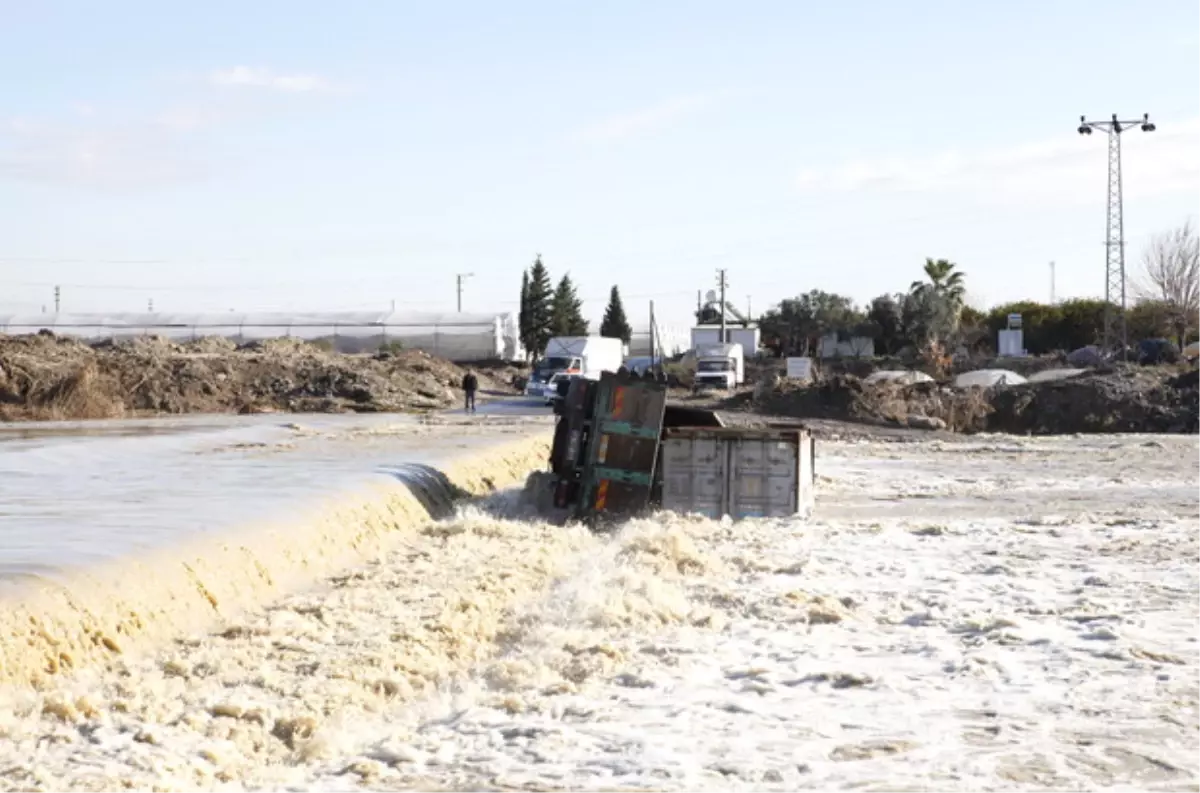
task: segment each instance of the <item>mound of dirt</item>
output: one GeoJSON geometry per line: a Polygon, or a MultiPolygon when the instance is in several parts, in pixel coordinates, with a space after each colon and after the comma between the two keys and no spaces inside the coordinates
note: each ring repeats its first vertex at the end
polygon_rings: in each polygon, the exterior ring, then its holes
{"type": "Polygon", "coordinates": [[[1069,379],[990,388],[954,388],[938,383],[897,384],[885,383],[866,385],[855,375],[835,374],[812,386],[798,386],[785,380],[770,390],[740,394],[721,406],[726,409],[747,410],[797,418],[832,419],[925,429],[947,429],[959,432],[985,431],[1024,434],[1058,434],[1112,432],[1176,433],[1197,432],[1200,413],[1200,376],[1195,369],[1187,372],[1130,366],[1082,374],[1069,379]]]}
{"type": "Polygon", "coordinates": [[[977,390],[959,390],[932,383],[903,384],[895,383],[864,384],[860,378],[847,374],[836,374],[810,386],[796,386],[785,380],[774,390],[755,399],[754,410],[793,417],[847,420],[930,429],[947,429],[970,432],[985,429],[989,406],[977,390]]]}
{"type": "Polygon", "coordinates": [[[987,422],[990,430],[1000,432],[1046,434],[1109,432],[1165,433],[1196,433],[1200,419],[1200,374],[1195,370],[1182,373],[1165,373],[1161,370],[1128,367],[1102,372],[1085,373],[1065,380],[1033,383],[995,390],[990,397],[992,411],[987,422]]]}
{"type": "MultiPolygon", "coordinates": [[[[281,339],[258,342],[238,347],[227,339],[209,338],[181,345],[155,336],[91,345],[75,339],[44,333],[31,336],[0,337],[0,420],[114,418],[128,415],[242,412],[379,412],[436,410],[456,404],[463,368],[416,350],[355,355],[331,353],[299,340],[281,339]]],[[[509,387],[478,370],[481,389],[505,391],[509,387]]]]}

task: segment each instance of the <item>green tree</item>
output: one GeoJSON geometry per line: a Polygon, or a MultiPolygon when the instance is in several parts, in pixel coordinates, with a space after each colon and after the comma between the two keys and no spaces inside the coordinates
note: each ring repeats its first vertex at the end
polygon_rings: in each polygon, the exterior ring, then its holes
{"type": "Polygon", "coordinates": [[[915,291],[923,289],[932,289],[935,293],[949,301],[956,311],[960,309],[965,302],[966,290],[963,273],[957,269],[955,264],[945,259],[936,260],[927,258],[923,269],[929,281],[915,281],[911,286],[910,291],[915,291]]]}
{"type": "Polygon", "coordinates": [[[989,332],[988,319],[988,314],[970,305],[964,305],[960,311],[958,333],[958,342],[969,350],[985,350],[994,347],[995,342],[989,332]]]}
{"type": "Polygon", "coordinates": [[[956,324],[951,304],[927,284],[913,289],[904,298],[901,306],[903,338],[910,344],[919,347],[930,341],[945,341],[953,334],[956,324]]]}
{"type": "Polygon", "coordinates": [[[531,355],[531,342],[529,308],[530,282],[529,272],[526,268],[522,273],[519,314],[518,318],[519,334],[522,346],[526,349],[526,356],[531,355]]]}
{"type": "Polygon", "coordinates": [[[1039,355],[1060,351],[1071,351],[1064,346],[1070,343],[1062,338],[1063,315],[1057,306],[1025,300],[994,307],[988,314],[985,322],[993,347],[995,346],[998,332],[1008,327],[1008,318],[1010,314],[1021,314],[1023,346],[1030,354],[1039,355]]]}
{"type": "Polygon", "coordinates": [[[1097,299],[1076,299],[1062,302],[1056,307],[1062,316],[1055,336],[1056,348],[1069,352],[1085,346],[1096,344],[1102,338],[1106,301],[1097,299]]]}
{"type": "Polygon", "coordinates": [[[632,329],[628,321],[619,292],[618,287],[614,285],[611,290],[609,302],[605,310],[600,329],[600,335],[604,337],[622,339],[627,345],[632,337],[632,329]]]}
{"type": "Polygon", "coordinates": [[[897,353],[906,343],[903,333],[902,312],[903,295],[897,296],[886,294],[873,298],[868,309],[866,319],[872,330],[872,335],[880,344],[880,352],[889,355],[897,353]]]}
{"type": "Polygon", "coordinates": [[[760,320],[760,326],[765,345],[774,349],[779,356],[812,354],[820,337],[832,332],[846,337],[861,330],[866,317],[856,309],[851,298],[818,290],[812,290],[808,293],[781,302],[778,306],[765,312],[760,320]]]}
{"type": "Polygon", "coordinates": [[[911,342],[918,345],[934,340],[945,342],[953,336],[958,328],[960,315],[966,298],[965,275],[956,269],[956,265],[945,259],[936,260],[927,258],[923,269],[928,280],[913,282],[902,307],[906,335],[911,342]]]}
{"type": "Polygon", "coordinates": [[[536,360],[544,354],[548,342],[552,335],[553,293],[549,273],[539,254],[535,259],[529,273],[529,285],[527,303],[528,338],[526,342],[527,352],[536,360]]]}
{"type": "Polygon", "coordinates": [[[1127,313],[1127,320],[1130,342],[1134,344],[1145,339],[1164,338],[1173,339],[1178,345],[1186,334],[1187,328],[1179,323],[1180,313],[1174,301],[1152,300],[1139,300],[1127,313]]]}
{"type": "Polygon", "coordinates": [[[588,334],[588,323],[582,315],[582,302],[579,298],[573,283],[568,275],[563,275],[559,282],[552,300],[551,329],[553,336],[584,336],[588,334]]]}
{"type": "MultiPolygon", "coordinates": [[[[1097,343],[1102,333],[1105,301],[1090,299],[1075,299],[1052,305],[1029,301],[1022,301],[996,306],[989,312],[985,323],[992,343],[994,344],[997,332],[1007,327],[1009,314],[1021,314],[1023,345],[1030,354],[1038,355],[1059,352],[1068,352],[1097,343]]],[[[1133,328],[1131,315],[1131,333],[1133,328]]]]}
{"type": "Polygon", "coordinates": [[[960,314],[960,321],[974,325],[978,325],[984,323],[987,318],[987,313],[972,306],[968,305],[964,305],[960,314]]]}

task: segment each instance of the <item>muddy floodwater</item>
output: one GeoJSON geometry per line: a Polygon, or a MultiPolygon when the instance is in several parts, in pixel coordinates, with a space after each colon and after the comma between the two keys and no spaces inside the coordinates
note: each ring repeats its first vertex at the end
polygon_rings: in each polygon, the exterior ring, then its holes
{"type": "Polygon", "coordinates": [[[513,431],[549,421],[549,417],[481,417],[472,421],[448,415],[430,419],[393,415],[204,416],[143,420],[0,424],[0,585],[34,576],[46,577],[150,548],[168,546],[190,536],[267,518],[285,520],[289,513],[299,514],[374,473],[408,462],[437,463],[513,431]]]}
{"type": "MultiPolygon", "coordinates": [[[[985,436],[942,442],[823,441],[817,445],[818,505],[813,519],[721,522],[663,514],[633,522],[611,537],[539,524],[505,494],[409,533],[374,561],[221,627],[35,693],[11,691],[0,709],[0,789],[522,789],[627,790],[960,789],[1195,789],[1200,782],[1198,447],[1194,435],[1025,438],[985,436]]],[[[196,475],[222,459],[218,432],[196,449],[196,475]]],[[[265,453],[253,475],[275,476],[265,453]]]]}

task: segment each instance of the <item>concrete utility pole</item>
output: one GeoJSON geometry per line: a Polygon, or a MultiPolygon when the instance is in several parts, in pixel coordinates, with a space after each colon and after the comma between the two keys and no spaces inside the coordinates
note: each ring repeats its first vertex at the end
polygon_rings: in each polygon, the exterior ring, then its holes
{"type": "Polygon", "coordinates": [[[1145,132],[1153,132],[1156,128],[1146,112],[1141,120],[1131,121],[1121,121],[1114,113],[1109,121],[1087,121],[1085,116],[1080,116],[1079,135],[1090,135],[1096,129],[1104,131],[1108,134],[1108,177],[1105,294],[1106,305],[1104,319],[1103,346],[1108,351],[1120,342],[1123,357],[1127,357],[1128,347],[1128,333],[1126,311],[1126,278],[1123,231],[1123,192],[1120,137],[1123,132],[1136,126],[1145,132]],[[1119,332],[1112,307],[1119,296],[1120,311],[1119,332]]]}
{"type": "Polygon", "coordinates": [[[460,314],[462,311],[462,304],[463,284],[465,279],[475,276],[473,273],[456,274],[457,296],[457,310],[460,314]]]}
{"type": "Polygon", "coordinates": [[[726,290],[728,286],[726,269],[722,268],[718,270],[719,299],[720,325],[720,338],[722,343],[727,342],[726,333],[726,290]]]}
{"type": "Polygon", "coordinates": [[[723,344],[728,341],[725,335],[725,290],[730,288],[730,281],[727,276],[726,268],[722,268],[716,272],[716,286],[720,287],[721,291],[720,298],[720,303],[715,309],[721,312],[721,343],[723,344]]]}
{"type": "Polygon", "coordinates": [[[650,370],[654,372],[655,362],[655,325],[654,300],[649,300],[649,346],[650,370]]]}
{"type": "Polygon", "coordinates": [[[54,286],[54,298],[55,314],[58,314],[60,312],[60,308],[61,288],[58,286],[54,286]]]}
{"type": "Polygon", "coordinates": [[[1050,304],[1053,305],[1056,303],[1055,276],[1055,262],[1051,260],[1049,264],[1050,276],[1050,304]]]}

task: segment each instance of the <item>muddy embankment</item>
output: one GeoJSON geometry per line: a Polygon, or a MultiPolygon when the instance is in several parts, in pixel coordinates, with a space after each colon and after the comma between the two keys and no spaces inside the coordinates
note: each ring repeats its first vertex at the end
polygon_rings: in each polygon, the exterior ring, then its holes
{"type": "MultiPolygon", "coordinates": [[[[438,410],[457,403],[464,368],[419,351],[406,350],[355,355],[330,353],[315,345],[291,339],[277,339],[238,346],[226,339],[208,338],[181,344],[154,337],[95,344],[49,334],[0,337],[0,420],[60,420],[112,418],[158,414],[294,412],[385,412],[438,410]]],[[[490,369],[478,372],[482,390],[509,391],[510,372],[490,369]]]]}
{"type": "Polygon", "coordinates": [[[1105,432],[1168,433],[1196,433],[1200,419],[1200,374],[1194,369],[1123,366],[1093,371],[1063,380],[984,388],[957,388],[938,383],[898,384],[866,384],[855,375],[836,374],[808,387],[783,381],[762,385],[729,400],[721,407],[798,418],[831,419],[924,429],[946,429],[958,432],[999,432],[1021,434],[1060,434],[1105,432]]]}

